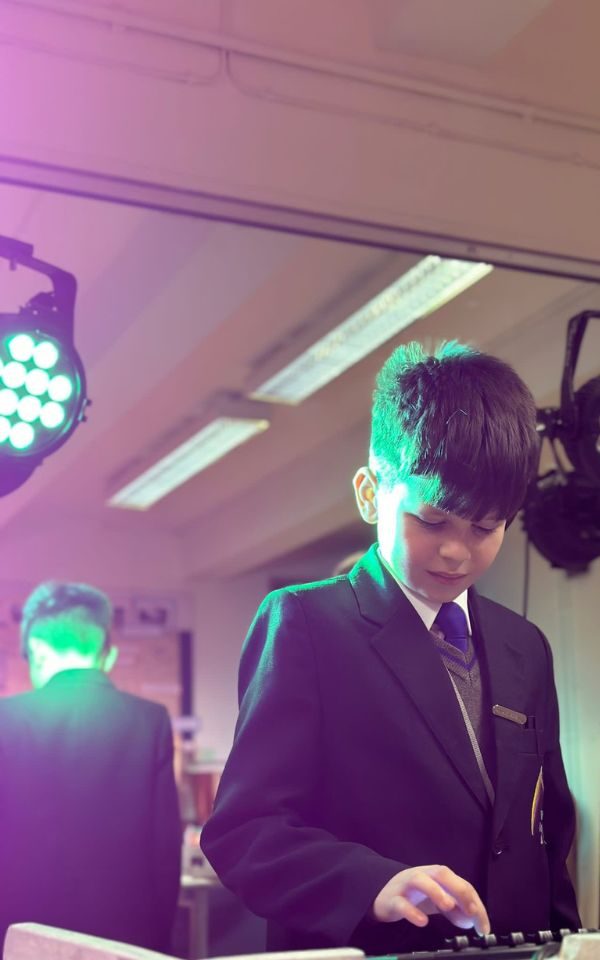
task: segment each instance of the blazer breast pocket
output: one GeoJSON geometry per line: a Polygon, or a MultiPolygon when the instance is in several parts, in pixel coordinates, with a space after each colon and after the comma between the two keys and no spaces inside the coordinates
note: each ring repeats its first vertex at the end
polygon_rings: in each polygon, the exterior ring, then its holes
{"type": "Polygon", "coordinates": [[[515,747],[518,753],[538,757],[540,756],[540,744],[539,731],[533,728],[523,728],[516,732],[515,741],[515,747]]]}

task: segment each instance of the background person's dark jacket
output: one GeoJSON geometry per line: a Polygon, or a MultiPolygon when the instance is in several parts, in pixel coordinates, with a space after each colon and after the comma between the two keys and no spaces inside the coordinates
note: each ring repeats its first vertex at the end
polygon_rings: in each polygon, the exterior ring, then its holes
{"type": "Polygon", "coordinates": [[[492,814],[460,710],[445,667],[423,622],[372,549],[347,577],[275,592],[263,602],[246,641],[239,670],[241,707],[234,746],[222,778],[213,815],[202,832],[202,847],[221,878],[254,912],[269,919],[269,947],[284,949],[352,944],[373,955],[440,947],[444,938],[461,932],[438,916],[423,930],[406,923],[378,924],[364,919],[377,893],[395,873],[407,866],[443,863],[474,884],[487,907],[494,933],[579,926],[579,919],[565,860],[573,837],[574,815],[558,743],[558,715],[549,644],[535,626],[498,604],[470,593],[470,614],[487,692],[487,714],[495,741],[496,802],[492,814]],[[532,818],[532,803],[541,766],[544,774],[543,823],[546,843],[540,843],[539,812],[532,818]],[[490,712],[495,703],[536,718],[527,729],[490,712]]]}
{"type": "Polygon", "coordinates": [[[69,670],[56,675],[41,689],[0,701],[0,938],[12,922],[35,921],[164,951],[168,950],[178,893],[180,856],[180,825],[172,762],[172,736],[168,714],[162,706],[116,690],[106,675],[96,670],[69,670]]]}

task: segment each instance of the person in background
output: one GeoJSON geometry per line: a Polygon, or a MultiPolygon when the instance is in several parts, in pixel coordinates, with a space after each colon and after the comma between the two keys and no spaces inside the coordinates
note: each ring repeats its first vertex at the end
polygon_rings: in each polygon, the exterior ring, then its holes
{"type": "Polygon", "coordinates": [[[173,743],[169,716],[163,706],[117,690],[107,676],[118,655],[110,637],[111,605],[105,594],[87,584],[46,582],[35,589],[24,605],[21,627],[22,649],[29,665],[33,691],[0,700],[0,938],[12,922],[37,922],[163,951],[167,951],[178,898],[181,837],[177,797],[173,771],[173,743]]]}
{"type": "Polygon", "coordinates": [[[557,703],[550,646],[538,628],[510,610],[478,595],[473,585],[491,565],[536,473],[539,451],[535,405],[529,390],[509,365],[470,347],[451,341],[430,354],[417,342],[397,348],[379,373],[374,394],[368,463],[357,470],[353,483],[361,518],[377,527],[377,541],[345,576],[275,591],[262,602],[242,651],[239,679],[240,711],[233,747],[221,779],[213,813],[202,831],[202,847],[221,879],[256,913],[268,919],[270,949],[355,946],[372,956],[435,949],[464,929],[480,934],[579,927],[575,896],[565,864],[574,833],[574,814],[561,757],[557,703]]]}

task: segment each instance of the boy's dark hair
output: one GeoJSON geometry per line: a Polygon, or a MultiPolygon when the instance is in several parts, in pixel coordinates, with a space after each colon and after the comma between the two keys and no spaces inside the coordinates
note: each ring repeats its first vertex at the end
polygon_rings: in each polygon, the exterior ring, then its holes
{"type": "Polygon", "coordinates": [[[537,469],[540,443],[536,428],[536,407],[530,391],[511,366],[501,360],[455,341],[447,341],[430,353],[417,341],[396,348],[379,372],[373,397],[370,454],[370,464],[380,481],[388,485],[407,480],[409,476],[424,476],[431,482],[425,486],[427,500],[439,508],[475,520],[491,515],[512,522],[524,500],[528,486],[537,469]]]}
{"type": "Polygon", "coordinates": [[[89,585],[82,583],[47,581],[36,587],[26,600],[22,610],[21,629],[21,652],[26,659],[29,655],[29,639],[33,625],[41,620],[50,620],[71,614],[75,620],[97,626],[104,631],[104,641],[101,649],[105,651],[110,647],[110,628],[112,620],[112,607],[109,598],[101,591],[89,585]]]}

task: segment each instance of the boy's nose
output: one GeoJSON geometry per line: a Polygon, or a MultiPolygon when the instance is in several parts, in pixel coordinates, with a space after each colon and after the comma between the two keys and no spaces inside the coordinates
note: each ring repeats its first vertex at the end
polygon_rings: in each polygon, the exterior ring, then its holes
{"type": "Polygon", "coordinates": [[[459,564],[469,560],[471,556],[470,551],[467,545],[459,540],[449,540],[441,543],[439,550],[440,557],[447,560],[450,560],[454,563],[459,564]]]}

